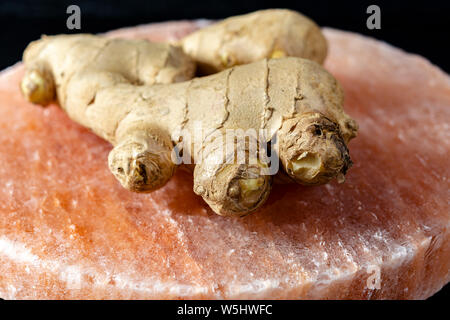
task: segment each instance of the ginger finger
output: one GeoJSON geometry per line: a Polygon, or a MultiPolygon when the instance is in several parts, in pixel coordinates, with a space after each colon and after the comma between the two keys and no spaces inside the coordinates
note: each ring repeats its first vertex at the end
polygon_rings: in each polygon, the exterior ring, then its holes
{"type": "Polygon", "coordinates": [[[108,160],[109,167],[111,171],[124,188],[136,192],[150,192],[164,185],[172,176],[176,167],[174,163],[171,159],[172,144],[169,136],[158,130],[132,128],[109,153],[108,160]]]}
{"type": "Polygon", "coordinates": [[[236,150],[238,146],[233,143],[227,147],[220,138],[219,141],[215,146],[215,141],[209,143],[207,147],[203,144],[203,150],[202,158],[196,165],[194,171],[194,192],[202,197],[214,211],[220,215],[229,216],[242,216],[250,213],[256,210],[264,204],[267,199],[271,189],[272,181],[272,176],[270,176],[266,165],[265,165],[258,160],[258,154],[254,152],[249,152],[247,147],[241,160],[234,156],[240,151],[236,150]]]}
{"type": "Polygon", "coordinates": [[[35,104],[39,104],[43,106],[47,105],[53,101],[55,96],[55,91],[54,82],[52,74],[48,70],[48,69],[41,65],[37,65],[27,69],[22,82],[20,86],[23,96],[30,102],[35,104]]]}
{"type": "Polygon", "coordinates": [[[180,41],[185,52],[197,62],[199,70],[204,74],[211,74],[233,66],[254,62],[266,58],[277,58],[291,56],[304,58],[323,63],[327,53],[327,43],[318,26],[310,19],[295,11],[283,9],[272,9],[258,11],[244,15],[232,17],[192,33],[180,41]]]}
{"type": "Polygon", "coordinates": [[[326,183],[332,179],[337,178],[339,182],[343,182],[344,176],[349,168],[352,164],[346,144],[340,133],[339,127],[320,113],[309,112],[285,121],[279,132],[280,140],[279,155],[286,172],[289,176],[299,183],[307,185],[314,185],[326,183]]]}
{"type": "Polygon", "coordinates": [[[261,207],[267,199],[271,189],[272,180],[272,176],[263,173],[265,168],[258,165],[234,164],[209,165],[204,163],[195,165],[194,176],[194,192],[202,197],[216,214],[227,216],[242,216],[250,213],[261,207]]]}
{"type": "Polygon", "coordinates": [[[38,104],[45,105],[53,100],[55,87],[58,91],[56,95],[61,105],[64,105],[63,100],[67,91],[66,87],[73,76],[82,69],[92,74],[98,72],[107,72],[120,74],[127,82],[138,85],[146,84],[179,82],[191,79],[195,72],[195,63],[178,47],[162,43],[153,43],[143,40],[108,39],[104,37],[85,34],[73,35],[44,36],[39,40],[32,42],[24,52],[23,59],[27,66],[27,71],[21,83],[21,88],[25,98],[31,102],[38,104]]]}
{"type": "MultiPolygon", "coordinates": [[[[80,100],[68,98],[66,108],[68,108],[67,113],[76,121],[90,128],[97,134],[110,142],[115,146],[111,151],[108,157],[108,162],[110,170],[113,174],[126,189],[136,192],[150,192],[163,186],[172,176],[177,166],[171,159],[173,145],[168,129],[158,122],[156,116],[149,111],[149,104],[145,97],[148,86],[138,86],[119,82],[115,85],[102,87],[96,91],[94,101],[84,108],[75,106],[80,100]],[[68,110],[77,110],[82,110],[82,113],[68,110]]],[[[91,89],[97,87],[88,81],[85,83],[80,79],[69,86],[70,96],[76,98],[80,96],[76,92],[83,92],[78,87],[91,89]]],[[[113,79],[113,75],[103,74],[109,79],[113,79]]],[[[101,81],[98,73],[96,77],[90,78],[101,81]]],[[[116,78],[120,80],[120,75],[114,74],[116,78]]]]}

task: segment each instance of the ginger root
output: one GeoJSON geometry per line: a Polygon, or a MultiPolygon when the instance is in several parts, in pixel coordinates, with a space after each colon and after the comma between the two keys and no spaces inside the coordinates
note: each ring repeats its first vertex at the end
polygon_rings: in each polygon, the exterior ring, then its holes
{"type": "Polygon", "coordinates": [[[236,65],[246,64],[266,58],[278,58],[292,56],[309,59],[322,64],[327,53],[327,43],[319,28],[312,20],[297,12],[285,9],[270,9],[258,11],[244,15],[232,17],[194,32],[182,39],[180,43],[186,53],[197,62],[199,71],[205,74],[215,73],[236,65]]]}
{"type": "MultiPolygon", "coordinates": [[[[92,85],[97,86],[91,88],[84,86],[87,91],[94,92],[100,88],[120,83],[132,83],[136,85],[150,85],[156,83],[170,83],[188,80],[194,76],[196,66],[194,61],[184,53],[181,48],[168,44],[160,43],[153,43],[143,40],[110,39],[103,37],[86,34],[73,35],[45,36],[40,40],[32,42],[25,50],[23,58],[27,65],[27,73],[21,84],[22,93],[30,102],[45,105],[54,100],[55,88],[59,101],[65,101],[69,92],[66,86],[71,78],[77,76],[81,73],[90,75],[83,77],[87,80],[92,79],[92,85]]],[[[88,92],[79,97],[90,96],[88,92]]]]}
{"type": "Polygon", "coordinates": [[[326,70],[313,61],[294,57],[265,60],[227,69],[219,73],[178,83],[164,84],[192,77],[193,68],[188,58],[174,48],[161,50],[165,53],[153,55],[155,49],[144,41],[116,40],[100,40],[93,36],[62,36],[45,38],[32,44],[23,55],[27,71],[22,83],[23,92],[26,98],[35,103],[45,104],[54,97],[71,118],[113,144],[108,160],[110,170],[126,189],[146,193],[163,186],[172,176],[176,167],[172,157],[174,145],[181,141],[174,139],[174,132],[181,129],[190,133],[194,143],[201,146],[200,150],[181,149],[193,159],[203,158],[194,168],[194,191],[204,199],[217,214],[242,216],[259,208],[268,197],[272,184],[272,176],[267,173],[267,164],[258,161],[258,153],[245,149],[246,163],[226,162],[236,151],[236,146],[223,148],[228,142],[213,138],[215,134],[231,129],[266,129],[268,140],[277,135],[279,146],[279,157],[286,172],[294,180],[303,184],[320,184],[337,177],[341,181],[351,163],[346,143],[356,135],[357,125],[342,109],[343,95],[339,84],[326,70]],[[208,135],[199,137],[194,133],[199,124],[208,131],[208,135]],[[159,68],[155,68],[155,60],[160,61],[159,68]]]}

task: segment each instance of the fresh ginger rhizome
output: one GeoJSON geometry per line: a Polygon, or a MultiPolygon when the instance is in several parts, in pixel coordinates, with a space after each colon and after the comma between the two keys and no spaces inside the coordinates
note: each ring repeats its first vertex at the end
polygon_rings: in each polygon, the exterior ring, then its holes
{"type": "Polygon", "coordinates": [[[138,192],[149,192],[162,186],[170,179],[178,165],[173,159],[174,147],[179,155],[193,159],[194,191],[204,199],[216,213],[223,215],[244,215],[257,209],[265,202],[272,186],[273,176],[267,173],[271,162],[261,161],[267,158],[266,153],[279,158],[284,173],[293,181],[308,185],[324,184],[336,177],[341,182],[351,163],[347,144],[356,134],[358,124],[343,111],[343,92],[336,79],[314,60],[322,62],[326,53],[326,42],[315,24],[299,14],[288,10],[266,10],[245,16],[237,17],[198,31],[182,40],[180,46],[152,43],[142,40],[109,39],[90,35],[46,37],[30,44],[23,55],[27,70],[21,85],[24,96],[32,102],[44,105],[56,99],[71,118],[112,143],[114,147],[107,158],[110,170],[125,188],[138,192]],[[210,38],[211,33],[223,38],[219,44],[211,45],[214,50],[208,54],[208,47],[189,52],[187,42],[210,38]],[[219,138],[226,136],[227,130],[264,131],[265,135],[249,135],[244,144],[219,138]],[[258,22],[270,28],[279,19],[273,38],[264,37],[263,42],[250,24],[258,22]],[[221,71],[205,77],[193,78],[196,65],[212,72],[221,71]],[[193,149],[184,147],[185,143],[176,132],[189,132],[189,143],[200,147],[193,149]],[[276,152],[263,146],[275,139],[278,148],[276,152]],[[242,53],[246,47],[264,55],[249,56],[242,53]],[[230,163],[230,159],[237,159],[236,153],[244,154],[246,161],[230,163]],[[199,124],[208,132],[199,137],[194,133],[199,124]],[[297,34],[288,31],[299,30],[297,34]]]}

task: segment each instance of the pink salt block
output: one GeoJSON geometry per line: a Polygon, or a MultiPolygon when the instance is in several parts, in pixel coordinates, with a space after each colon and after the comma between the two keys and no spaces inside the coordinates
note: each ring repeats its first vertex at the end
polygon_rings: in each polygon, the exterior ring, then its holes
{"type": "MultiPolygon", "coordinates": [[[[403,52],[384,43],[346,32],[324,29],[331,49],[325,65],[342,83],[346,96],[346,109],[360,124],[359,136],[349,144],[354,164],[344,184],[333,183],[318,187],[304,187],[297,185],[275,185],[267,205],[253,215],[238,219],[217,216],[192,192],[192,176],[180,171],[165,187],[151,194],[136,194],[124,190],[106,168],[109,144],[73,122],[55,105],[43,109],[25,102],[18,90],[23,67],[19,64],[2,72],[0,76],[0,245],[0,297],[7,299],[150,299],[211,298],[238,299],[249,298],[292,299],[422,299],[432,295],[450,280],[449,152],[450,148],[450,81],[448,76],[423,58],[403,52]]],[[[196,29],[200,24],[185,22],[174,22],[119,30],[114,35],[161,40],[174,40],[196,29]]]]}

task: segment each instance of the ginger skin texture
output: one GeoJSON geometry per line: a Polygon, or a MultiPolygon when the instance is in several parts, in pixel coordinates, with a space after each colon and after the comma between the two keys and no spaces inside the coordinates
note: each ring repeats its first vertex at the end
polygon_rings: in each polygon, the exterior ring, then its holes
{"type": "Polygon", "coordinates": [[[293,56],[312,60],[322,64],[327,54],[327,42],[320,29],[312,20],[295,11],[283,9],[271,9],[258,11],[248,14],[229,18],[186,36],[180,43],[186,53],[196,61],[201,74],[212,74],[233,66],[249,63],[264,59],[277,58],[289,56],[293,56]]]}
{"type": "MultiPolygon", "coordinates": [[[[158,56],[154,58],[165,61],[157,71],[144,53],[148,45],[140,41],[114,40],[94,41],[91,36],[74,37],[48,37],[34,43],[25,51],[24,58],[27,70],[22,87],[25,97],[35,103],[46,104],[55,96],[61,106],[72,119],[91,130],[114,145],[108,159],[110,170],[126,189],[139,192],[148,192],[163,186],[172,176],[177,166],[172,160],[172,150],[178,142],[172,139],[173,133],[181,128],[189,132],[195,141],[195,127],[199,123],[212,134],[230,129],[265,129],[269,132],[268,140],[276,134],[279,142],[279,157],[286,173],[296,182],[309,185],[325,183],[334,178],[341,180],[351,164],[347,144],[356,134],[357,124],[342,111],[343,93],[337,81],[317,63],[304,59],[292,57],[257,61],[253,63],[234,67],[209,76],[171,84],[164,83],[191,77],[191,66],[178,68],[187,57],[175,51],[170,51],[172,64],[158,56]],[[36,91],[26,91],[33,86],[44,90],[55,90],[36,100],[36,91]],[[83,41],[89,42],[85,48],[83,41]]],[[[272,184],[272,176],[267,174],[266,166],[257,161],[242,163],[226,163],[222,160],[230,155],[219,155],[220,139],[202,139],[192,142],[202,146],[203,160],[194,166],[194,190],[220,215],[242,216],[259,208],[268,197],[272,184]]],[[[249,161],[258,155],[248,152],[249,161]]],[[[197,153],[189,156],[195,158],[197,153]]]]}
{"type": "MultiPolygon", "coordinates": [[[[56,94],[59,102],[74,98],[70,91],[78,88],[66,88],[72,77],[79,77],[82,79],[73,79],[73,82],[86,82],[83,86],[84,90],[95,92],[99,89],[120,83],[131,83],[137,85],[150,85],[156,83],[170,83],[183,81],[191,79],[194,75],[196,67],[195,62],[178,47],[162,43],[153,43],[143,40],[132,40],[112,39],[86,34],[74,35],[44,36],[40,40],[32,42],[25,50],[23,58],[27,66],[27,72],[21,84],[21,89],[24,95],[30,102],[45,105],[54,100],[56,94]]],[[[77,99],[95,95],[84,92],[77,99]]],[[[71,114],[75,119],[78,115],[71,114]]],[[[68,112],[76,110],[65,110],[68,112]]]]}

